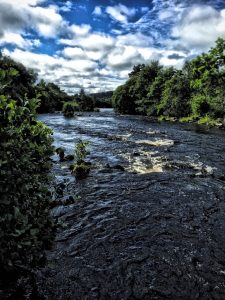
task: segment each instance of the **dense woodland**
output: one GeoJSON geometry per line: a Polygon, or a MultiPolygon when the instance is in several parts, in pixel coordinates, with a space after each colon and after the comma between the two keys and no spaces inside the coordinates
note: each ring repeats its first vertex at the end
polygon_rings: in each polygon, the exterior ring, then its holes
{"type": "Polygon", "coordinates": [[[225,40],[219,38],[216,42],[215,47],[211,48],[208,53],[204,53],[200,55],[192,60],[185,63],[181,71],[172,67],[166,68],[160,65],[157,61],[153,61],[148,65],[135,65],[129,76],[129,78],[125,84],[118,87],[113,94],[113,105],[116,111],[123,114],[139,114],[167,119],[174,118],[182,121],[199,120],[203,123],[212,123],[216,119],[224,119],[225,115],[225,40]]]}

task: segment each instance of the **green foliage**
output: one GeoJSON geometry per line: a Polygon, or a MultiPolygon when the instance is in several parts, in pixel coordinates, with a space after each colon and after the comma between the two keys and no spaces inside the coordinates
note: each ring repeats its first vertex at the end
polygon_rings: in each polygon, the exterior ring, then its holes
{"type": "Polygon", "coordinates": [[[129,90],[131,80],[129,80],[126,85],[119,86],[114,92],[112,98],[112,104],[115,110],[120,113],[127,114],[135,114],[136,112],[135,108],[136,108],[134,97],[130,95],[129,90]]]}
{"type": "Polygon", "coordinates": [[[86,177],[89,173],[91,168],[91,164],[85,161],[86,158],[89,153],[88,148],[89,142],[84,142],[86,141],[79,140],[77,144],[75,146],[75,151],[74,155],[76,163],[73,165],[71,165],[71,170],[72,174],[74,174],[77,179],[81,179],[86,177]]]}
{"type": "Polygon", "coordinates": [[[145,103],[147,107],[147,115],[151,116],[155,116],[158,115],[158,106],[160,103],[165,86],[166,82],[172,78],[172,77],[175,73],[175,69],[171,67],[171,68],[166,69],[162,69],[159,71],[157,76],[153,82],[149,87],[149,89],[145,103]]]}
{"type": "Polygon", "coordinates": [[[85,162],[78,164],[74,164],[72,167],[72,174],[74,174],[77,179],[83,179],[87,177],[89,173],[91,168],[90,165],[85,162]]]}
{"type": "Polygon", "coordinates": [[[195,94],[197,95],[193,95],[191,101],[191,105],[192,113],[195,115],[202,116],[208,113],[210,109],[209,102],[209,97],[206,96],[201,94],[195,94]]]}
{"type": "Polygon", "coordinates": [[[49,247],[53,237],[53,233],[55,226],[53,219],[49,216],[49,193],[47,188],[47,184],[49,180],[48,174],[51,164],[49,157],[53,152],[51,130],[36,120],[36,110],[39,102],[35,99],[28,99],[25,97],[15,100],[11,99],[11,92],[7,96],[8,86],[14,91],[14,80],[10,78],[14,76],[17,78],[18,72],[12,69],[6,70],[0,68],[1,79],[0,102],[0,208],[1,212],[0,223],[0,266],[1,272],[5,274],[10,271],[16,272],[21,267],[29,268],[40,266],[44,260],[44,255],[43,250],[49,247]]]}
{"type": "Polygon", "coordinates": [[[80,95],[75,95],[75,100],[79,105],[79,110],[82,111],[94,111],[95,103],[94,104],[94,99],[90,96],[86,95],[85,91],[82,88],[79,94],[80,95]]]}
{"type": "Polygon", "coordinates": [[[158,73],[162,67],[161,67],[157,61],[153,61],[150,65],[144,66],[146,65],[140,65],[134,66],[133,71],[129,75],[130,78],[128,80],[124,85],[118,87],[113,94],[112,100],[113,106],[118,113],[133,114],[138,113],[143,114],[147,114],[147,108],[146,97],[149,86],[155,79],[158,73]]]}
{"type": "Polygon", "coordinates": [[[19,102],[26,94],[28,98],[35,97],[35,93],[34,84],[37,77],[35,73],[31,70],[26,69],[23,65],[19,63],[14,61],[10,58],[5,56],[0,56],[0,83],[1,93],[5,95],[9,95],[13,99],[19,102]],[[7,82],[8,83],[3,86],[2,84],[7,82]]]}
{"type": "Polygon", "coordinates": [[[85,160],[85,159],[89,153],[88,147],[89,143],[90,142],[84,141],[81,140],[81,139],[76,143],[75,148],[75,159],[77,163],[79,163],[85,160]]]}
{"type": "Polygon", "coordinates": [[[161,69],[162,68],[157,61],[152,61],[149,65],[142,67],[138,73],[134,73],[133,78],[135,78],[135,82],[130,90],[131,93],[133,97],[135,97],[136,110],[138,113],[146,115],[147,113],[148,105],[147,96],[146,98],[149,88],[149,87],[154,81],[161,69]]]}
{"type": "Polygon", "coordinates": [[[113,92],[111,91],[107,91],[109,92],[101,92],[90,94],[94,101],[95,107],[100,108],[112,108],[112,98],[113,92]]]}
{"type": "Polygon", "coordinates": [[[175,117],[182,117],[190,114],[190,94],[191,96],[189,82],[185,76],[181,71],[177,71],[172,77],[172,78],[166,81],[163,92],[162,93],[161,101],[157,108],[157,111],[159,115],[163,114],[168,116],[175,117]]]}
{"type": "Polygon", "coordinates": [[[207,115],[205,115],[205,116],[201,118],[198,120],[198,124],[203,125],[212,126],[216,126],[218,125],[218,121],[211,118],[207,115]]]}
{"type": "Polygon", "coordinates": [[[179,119],[179,122],[184,123],[189,123],[190,121],[190,123],[195,121],[198,120],[198,116],[194,115],[190,115],[192,116],[183,117],[179,119]]]}
{"type": "Polygon", "coordinates": [[[62,110],[65,117],[73,117],[75,112],[79,110],[79,106],[77,102],[73,101],[74,102],[65,102],[63,105],[63,110],[62,110]]]}
{"type": "Polygon", "coordinates": [[[208,53],[203,53],[191,61],[185,63],[181,72],[172,68],[162,68],[158,62],[151,62],[148,66],[142,65],[134,66],[133,71],[129,74],[129,78],[126,83],[115,90],[112,97],[115,110],[121,113],[128,114],[132,114],[137,113],[152,116],[157,116],[161,115],[170,117],[181,118],[190,117],[195,119],[207,115],[211,118],[225,118],[225,92],[224,88],[225,82],[225,40],[219,38],[216,42],[215,47],[211,48],[208,53]]]}
{"type": "Polygon", "coordinates": [[[64,102],[72,101],[73,100],[72,96],[67,95],[64,91],[61,90],[58,86],[53,83],[45,83],[42,79],[39,84],[37,84],[35,88],[36,92],[40,100],[40,107],[38,108],[38,112],[41,113],[47,113],[49,112],[62,111],[64,102]]]}

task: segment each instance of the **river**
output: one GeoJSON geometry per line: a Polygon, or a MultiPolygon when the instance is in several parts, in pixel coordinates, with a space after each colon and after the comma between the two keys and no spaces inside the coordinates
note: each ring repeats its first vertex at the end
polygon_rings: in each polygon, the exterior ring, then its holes
{"type": "Polygon", "coordinates": [[[88,141],[90,153],[86,159],[93,163],[90,175],[85,179],[78,181],[70,174],[68,162],[59,162],[58,157],[54,156],[53,172],[59,185],[63,184],[60,200],[62,204],[53,209],[53,215],[66,224],[66,228],[59,231],[53,249],[48,252],[48,266],[39,273],[39,287],[48,299],[66,300],[83,299],[132,299],[225,299],[225,131],[205,128],[195,125],[150,122],[146,117],[134,116],[120,116],[109,110],[102,110],[98,113],[86,113],[68,120],[60,114],[44,114],[38,118],[54,130],[54,146],[66,148],[66,154],[73,154],[75,143],[80,139],[88,141]],[[68,205],[64,203],[68,197],[74,197],[74,203],[68,205]]]}

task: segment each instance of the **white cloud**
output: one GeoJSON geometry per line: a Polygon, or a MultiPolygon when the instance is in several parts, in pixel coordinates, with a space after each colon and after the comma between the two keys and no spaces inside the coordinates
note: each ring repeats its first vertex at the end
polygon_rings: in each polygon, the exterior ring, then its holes
{"type": "Polygon", "coordinates": [[[149,36],[143,34],[139,32],[135,33],[129,33],[125,35],[121,35],[117,37],[117,41],[116,45],[118,46],[125,45],[130,45],[138,47],[148,47],[152,45],[153,43],[153,39],[149,36]]]}
{"type": "Polygon", "coordinates": [[[3,37],[0,40],[0,45],[2,46],[6,44],[9,44],[14,45],[22,49],[29,49],[35,47],[40,46],[41,42],[37,39],[28,40],[30,39],[24,39],[20,34],[16,33],[5,33],[3,37]]]}
{"type": "Polygon", "coordinates": [[[70,46],[79,47],[86,51],[88,57],[90,57],[91,53],[95,53],[97,58],[92,58],[95,59],[100,59],[106,53],[114,47],[115,43],[115,39],[109,35],[101,33],[94,33],[90,32],[91,27],[88,25],[82,25],[80,26],[75,25],[71,26],[71,32],[73,32],[72,38],[70,39],[60,39],[58,43],[70,46]]]}
{"type": "Polygon", "coordinates": [[[100,16],[102,14],[102,10],[100,6],[96,6],[93,12],[93,15],[100,16]]]}
{"type": "Polygon", "coordinates": [[[141,12],[144,13],[148,12],[149,11],[149,7],[141,7],[141,12]]]}
{"type": "Polygon", "coordinates": [[[187,49],[195,50],[201,52],[209,49],[214,44],[215,40],[219,37],[225,38],[225,10],[217,11],[213,7],[209,6],[196,6],[196,5],[186,9],[183,13],[183,16],[179,24],[175,25],[172,31],[172,36],[178,40],[174,42],[169,43],[170,46],[181,46],[187,49]]]}
{"type": "Polygon", "coordinates": [[[87,24],[77,25],[74,24],[70,26],[69,29],[72,35],[72,39],[74,37],[75,39],[78,35],[79,37],[86,36],[87,36],[91,29],[91,26],[87,24]]]}
{"type": "Polygon", "coordinates": [[[129,8],[124,5],[120,4],[116,6],[110,6],[106,7],[106,13],[110,15],[111,18],[117,21],[122,23],[126,23],[128,22],[128,18],[133,16],[135,15],[137,10],[134,8],[129,8]]]}
{"type": "Polygon", "coordinates": [[[15,5],[15,1],[11,0],[0,0],[0,37],[4,35],[5,32],[10,33],[24,33],[28,30],[33,29],[41,36],[47,37],[47,38],[51,37],[52,38],[57,36],[61,32],[65,29],[66,23],[58,12],[58,6],[53,6],[41,7],[36,5],[44,1],[32,0],[19,0],[15,5]]]}
{"type": "Polygon", "coordinates": [[[87,57],[82,49],[77,47],[66,47],[62,52],[63,56],[70,59],[72,58],[75,59],[83,59],[87,58],[87,57]]]}
{"type": "Polygon", "coordinates": [[[67,12],[71,11],[72,7],[72,2],[70,1],[66,1],[66,2],[63,6],[59,8],[60,11],[67,12]]]}
{"type": "MultiPolygon", "coordinates": [[[[70,59],[59,56],[52,56],[44,54],[38,54],[18,49],[11,51],[4,49],[2,54],[9,55],[13,59],[22,63],[27,67],[35,70],[38,74],[40,79],[42,78],[48,82],[53,82],[59,85],[61,88],[66,90],[67,92],[74,93],[82,86],[86,88],[94,91],[93,84],[97,90],[99,82],[101,75],[98,70],[98,64],[90,59],[77,56],[72,57],[76,50],[69,49],[65,50],[65,54],[70,55],[70,59]]],[[[106,80],[106,87],[107,85],[107,78],[106,80]]],[[[110,86],[113,83],[109,83],[110,86]]]]}
{"type": "Polygon", "coordinates": [[[96,51],[100,50],[104,50],[111,49],[114,44],[114,39],[111,37],[107,35],[98,33],[91,34],[85,38],[80,40],[79,43],[84,49],[89,50],[96,51]]]}

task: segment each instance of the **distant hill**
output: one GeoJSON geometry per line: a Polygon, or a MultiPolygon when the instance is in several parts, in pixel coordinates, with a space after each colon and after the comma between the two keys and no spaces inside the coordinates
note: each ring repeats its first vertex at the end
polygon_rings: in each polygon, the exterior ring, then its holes
{"type": "Polygon", "coordinates": [[[113,91],[108,91],[106,92],[93,93],[89,95],[95,100],[95,107],[104,108],[111,108],[112,106],[112,100],[111,100],[113,93],[113,91]]]}

